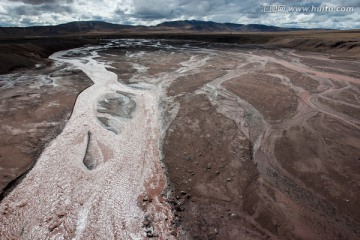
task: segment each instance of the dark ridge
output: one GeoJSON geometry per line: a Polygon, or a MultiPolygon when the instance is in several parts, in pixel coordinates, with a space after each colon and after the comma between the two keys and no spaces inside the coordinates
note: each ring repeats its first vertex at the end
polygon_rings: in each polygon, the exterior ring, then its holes
{"type": "Polygon", "coordinates": [[[0,27],[0,37],[19,36],[28,37],[41,36],[45,36],[49,37],[60,36],[72,35],[76,34],[79,35],[86,34],[90,32],[105,31],[116,31],[128,29],[138,29],[143,27],[137,26],[115,24],[99,21],[78,21],[76,22],[71,22],[63,24],[50,26],[42,26],[20,27],[0,27]]]}
{"type": "Polygon", "coordinates": [[[79,36],[93,34],[114,32],[117,33],[143,31],[161,31],[174,30],[187,31],[214,32],[248,32],[252,31],[257,32],[261,32],[265,31],[272,32],[300,30],[304,30],[305,29],[289,28],[283,28],[274,26],[270,26],[258,24],[247,24],[249,25],[230,23],[220,23],[209,21],[186,20],[182,21],[171,21],[162,23],[155,26],[139,26],[116,24],[99,21],[80,21],[51,26],[12,27],[0,27],[0,38],[16,38],[45,37],[49,37],[79,36]]]}
{"type": "Polygon", "coordinates": [[[171,21],[162,23],[156,26],[157,28],[162,27],[175,28],[183,30],[198,31],[202,31],[225,32],[246,32],[250,31],[261,32],[265,31],[270,32],[284,31],[303,30],[299,28],[284,28],[273,26],[264,25],[258,24],[252,24],[244,25],[246,24],[224,23],[220,23],[209,21],[187,20],[182,21],[171,21]]]}
{"type": "Polygon", "coordinates": [[[37,39],[16,39],[6,40],[0,41],[0,74],[8,73],[16,69],[23,68],[31,68],[35,66],[35,64],[40,63],[49,62],[48,57],[55,52],[63,50],[75,48],[83,46],[87,44],[95,43],[96,40],[83,39],[75,38],[39,38],[37,39]]]}
{"type": "Polygon", "coordinates": [[[95,168],[96,166],[96,161],[92,155],[91,156],[90,149],[90,145],[92,140],[91,139],[92,133],[89,131],[87,135],[87,144],[83,160],[83,163],[88,170],[91,170],[95,168]]]}

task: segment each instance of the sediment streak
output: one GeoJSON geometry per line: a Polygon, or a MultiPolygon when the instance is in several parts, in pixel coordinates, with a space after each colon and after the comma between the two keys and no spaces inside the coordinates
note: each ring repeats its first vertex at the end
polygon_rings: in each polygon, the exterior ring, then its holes
{"type": "Polygon", "coordinates": [[[91,53],[86,57],[68,57],[69,51],[57,52],[49,58],[59,61],[70,63],[82,70],[91,78],[94,84],[82,92],[78,97],[71,117],[63,131],[43,152],[32,171],[25,178],[3,201],[0,207],[0,231],[1,239],[10,239],[19,237],[29,239],[143,239],[148,229],[144,229],[143,220],[149,217],[154,220],[151,227],[152,234],[159,234],[161,239],[172,239],[170,232],[171,211],[161,195],[166,181],[160,162],[159,141],[160,126],[158,104],[158,90],[154,87],[150,89],[132,88],[118,82],[115,74],[106,70],[105,64],[94,60],[97,56],[96,48],[88,47],[72,51],[91,53]],[[97,112],[98,101],[108,94],[112,94],[117,92],[130,94],[137,105],[131,118],[124,118],[114,115],[97,112]],[[84,156],[88,150],[96,157],[96,165],[90,169],[84,165],[84,156]],[[117,134],[104,127],[97,117],[107,117],[111,124],[119,130],[117,134]],[[143,196],[151,197],[152,201],[146,208],[142,207],[143,196]],[[91,131],[91,142],[87,137],[91,131]]]}

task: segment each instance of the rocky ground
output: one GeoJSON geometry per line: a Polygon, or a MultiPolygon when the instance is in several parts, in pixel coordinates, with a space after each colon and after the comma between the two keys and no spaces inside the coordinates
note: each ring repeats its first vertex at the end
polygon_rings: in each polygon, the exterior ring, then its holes
{"type": "Polygon", "coordinates": [[[83,69],[98,85],[85,92],[75,108],[75,114],[67,129],[47,151],[31,173],[0,205],[1,232],[11,236],[81,237],[107,239],[119,236],[136,238],[141,228],[143,238],[175,239],[360,239],[359,220],[360,118],[359,113],[360,79],[357,61],[318,53],[261,46],[162,40],[115,40],[106,47],[66,52],[66,61],[83,69]],[[37,189],[43,197],[34,200],[27,185],[40,180],[52,173],[51,191],[37,189]],[[26,224],[26,214],[37,213],[35,220],[26,224]],[[70,149],[69,155],[60,157],[58,152],[64,147],[70,149]],[[44,204],[44,209],[34,208],[34,203],[44,204]],[[52,166],[62,162],[55,168],[46,168],[51,161],[52,166]],[[62,200],[53,204],[50,200],[54,198],[62,200]],[[115,225],[120,221],[122,226],[115,225]]]}

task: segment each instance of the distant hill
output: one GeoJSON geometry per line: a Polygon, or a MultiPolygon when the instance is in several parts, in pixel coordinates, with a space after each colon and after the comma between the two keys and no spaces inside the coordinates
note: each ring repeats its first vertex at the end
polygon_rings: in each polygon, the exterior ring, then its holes
{"type": "Polygon", "coordinates": [[[52,26],[13,27],[0,27],[0,38],[25,36],[29,37],[42,36],[47,36],[51,37],[56,36],[86,35],[97,34],[114,34],[123,32],[150,31],[182,31],[215,32],[272,32],[295,30],[300,30],[298,29],[282,28],[274,26],[261,25],[257,24],[250,24],[246,25],[242,24],[226,23],[219,23],[208,21],[184,20],[186,21],[175,21],[165,22],[158,25],[149,27],[115,24],[99,21],[83,21],[73,22],[52,26]]]}
{"type": "Polygon", "coordinates": [[[288,28],[284,28],[273,26],[264,25],[258,24],[250,24],[246,25],[244,24],[224,23],[220,23],[209,21],[185,20],[183,21],[171,21],[162,23],[156,26],[158,28],[164,27],[167,28],[171,28],[180,30],[197,31],[223,32],[245,32],[249,31],[256,32],[260,31],[261,32],[267,31],[270,32],[284,31],[297,30],[301,29],[288,28]]]}
{"type": "Polygon", "coordinates": [[[53,36],[80,35],[78,34],[84,35],[94,33],[98,33],[117,32],[121,31],[128,30],[142,29],[143,27],[139,26],[125,25],[115,24],[99,21],[79,21],[75,22],[71,22],[63,24],[52,26],[43,26],[21,27],[0,27],[0,37],[13,36],[53,36]]]}

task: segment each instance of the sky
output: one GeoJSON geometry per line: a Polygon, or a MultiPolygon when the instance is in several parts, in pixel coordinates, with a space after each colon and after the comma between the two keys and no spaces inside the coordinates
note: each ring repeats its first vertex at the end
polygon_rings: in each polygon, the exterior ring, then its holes
{"type": "Polygon", "coordinates": [[[223,23],[227,22],[245,24],[261,24],[285,27],[318,28],[349,29],[360,29],[360,0],[330,0],[324,1],[316,0],[202,0],[98,0],[0,0],[0,26],[18,26],[53,25],[76,21],[104,21],[121,24],[140,25],[155,25],[165,21],[184,20],[198,20],[213,21],[223,23]],[[337,9],[337,7],[344,7],[344,9],[337,9]]]}

